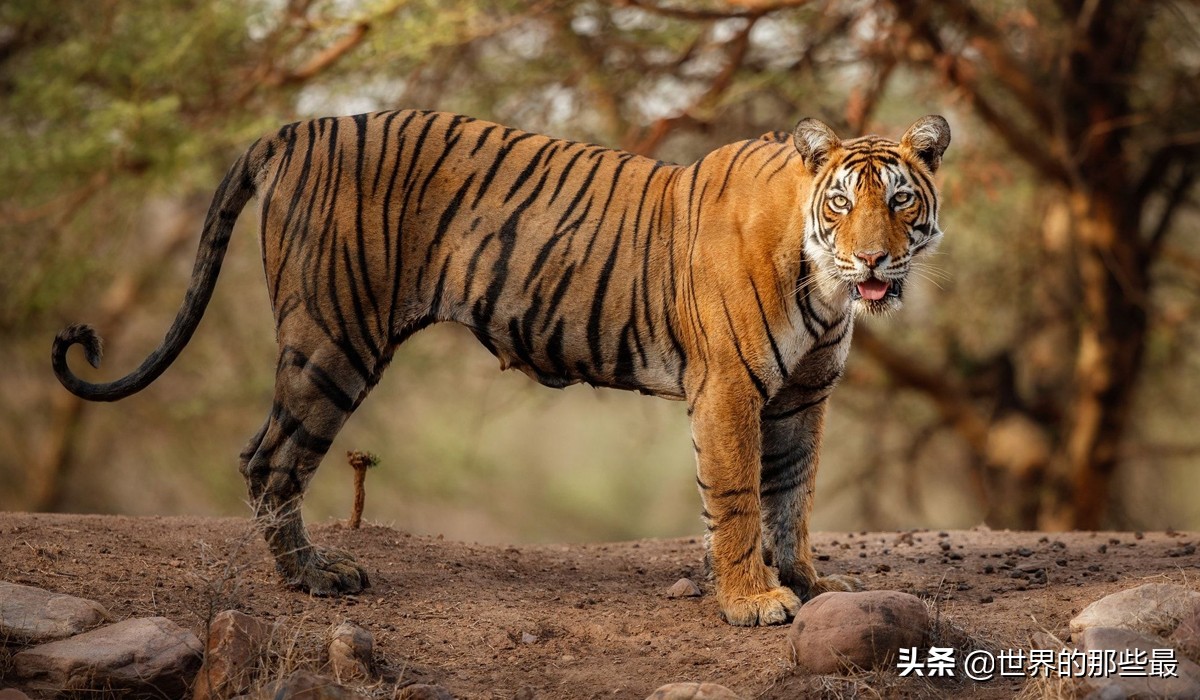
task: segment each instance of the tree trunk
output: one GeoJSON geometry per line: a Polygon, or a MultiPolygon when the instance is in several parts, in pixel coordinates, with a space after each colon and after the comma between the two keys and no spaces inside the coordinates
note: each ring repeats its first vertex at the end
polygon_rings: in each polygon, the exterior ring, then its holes
{"type": "Polygon", "coordinates": [[[1073,191],[1069,196],[1075,232],[1076,265],[1080,278],[1080,332],[1075,364],[1075,391],[1061,444],[1067,469],[1069,495],[1045,525],[1079,529],[1101,528],[1108,504],[1110,483],[1119,460],[1119,449],[1129,424],[1129,406],[1142,364],[1147,325],[1148,280],[1139,260],[1136,215],[1117,209],[1114,203],[1122,201],[1117,193],[1073,191]]]}

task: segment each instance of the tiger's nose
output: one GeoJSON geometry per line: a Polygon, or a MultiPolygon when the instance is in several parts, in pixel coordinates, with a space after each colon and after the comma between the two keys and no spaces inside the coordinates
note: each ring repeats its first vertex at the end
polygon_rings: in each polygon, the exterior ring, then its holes
{"type": "Polygon", "coordinates": [[[884,251],[875,251],[871,252],[856,252],[855,256],[865,262],[868,268],[874,269],[882,260],[886,259],[888,254],[884,251]]]}

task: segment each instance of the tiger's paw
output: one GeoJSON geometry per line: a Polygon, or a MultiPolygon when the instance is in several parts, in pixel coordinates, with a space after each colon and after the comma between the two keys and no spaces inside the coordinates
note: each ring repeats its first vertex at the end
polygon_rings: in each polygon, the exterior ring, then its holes
{"type": "Polygon", "coordinates": [[[794,616],[801,606],[801,601],[792,590],[786,587],[777,587],[762,593],[734,597],[721,600],[721,615],[726,622],[735,626],[751,626],[779,624],[786,622],[794,616]]]}
{"type": "Polygon", "coordinates": [[[368,576],[364,568],[357,564],[349,553],[339,550],[314,548],[311,557],[296,577],[289,577],[289,584],[317,596],[334,596],[359,593],[369,586],[368,576]]]}

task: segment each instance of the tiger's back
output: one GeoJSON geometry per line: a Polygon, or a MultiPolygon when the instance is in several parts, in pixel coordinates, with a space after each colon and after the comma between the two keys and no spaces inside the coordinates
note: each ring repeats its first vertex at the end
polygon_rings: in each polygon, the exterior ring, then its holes
{"type": "Polygon", "coordinates": [[[279,311],[301,303],[330,330],[348,340],[364,358],[382,354],[414,330],[433,322],[452,321],[468,326],[505,367],[518,368],[548,386],[563,386],[581,381],[682,398],[682,349],[669,310],[673,296],[668,237],[651,233],[668,231],[675,215],[671,184],[683,169],[602,147],[541,136],[452,114],[408,111],[316,120],[284,127],[273,140],[277,155],[260,176],[262,241],[273,306],[279,311]]]}

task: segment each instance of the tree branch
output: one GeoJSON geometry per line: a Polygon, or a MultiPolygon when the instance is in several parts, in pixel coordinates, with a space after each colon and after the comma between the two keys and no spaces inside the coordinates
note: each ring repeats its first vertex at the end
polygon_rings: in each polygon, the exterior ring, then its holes
{"type": "Polygon", "coordinates": [[[947,424],[952,425],[977,455],[987,454],[988,423],[972,403],[964,389],[945,375],[920,366],[917,361],[898,352],[876,336],[869,328],[861,325],[854,330],[856,347],[867,354],[887,372],[889,378],[899,385],[922,393],[932,401],[947,424]]]}
{"type": "MultiPolygon", "coordinates": [[[[960,89],[974,107],[977,114],[1006,144],[1012,151],[1048,178],[1063,183],[1069,183],[1073,180],[1070,170],[1052,154],[1043,140],[1019,127],[1011,117],[1003,113],[982,91],[974,70],[967,68],[970,61],[947,47],[922,6],[910,1],[893,0],[902,19],[914,32],[908,39],[908,44],[916,55],[932,52],[932,56],[916,59],[935,69],[949,83],[960,89]]],[[[1017,67],[1011,65],[1008,70],[996,72],[1002,86],[1017,97],[1035,123],[1048,122],[1048,106],[1028,97],[1020,100],[1020,95],[1026,91],[1027,77],[1016,78],[1017,67]]],[[[962,31],[982,31],[973,20],[962,31]]]]}
{"type": "Polygon", "coordinates": [[[762,16],[783,10],[792,9],[809,4],[810,0],[781,0],[777,2],[768,2],[744,1],[738,4],[746,5],[745,9],[716,10],[700,9],[693,9],[677,6],[666,6],[644,0],[621,0],[617,4],[639,9],[661,16],[689,21],[706,21],[730,19],[756,19],[762,16]]]}
{"type": "Polygon", "coordinates": [[[676,128],[683,125],[696,125],[704,123],[696,117],[695,113],[709,110],[716,106],[732,84],[736,74],[743,64],[749,47],[749,37],[759,17],[753,15],[740,31],[724,45],[728,58],[722,69],[713,79],[707,90],[679,115],[658,119],[638,137],[626,136],[626,150],[643,155],[653,154],[669,134],[676,128]]]}
{"type": "Polygon", "coordinates": [[[1181,171],[1174,185],[1166,196],[1162,211],[1156,224],[1151,230],[1148,237],[1142,246],[1141,257],[1143,268],[1153,264],[1161,252],[1163,244],[1171,228],[1175,215],[1186,199],[1187,195],[1196,181],[1197,172],[1192,163],[1182,167],[1181,171]]]}
{"type": "Polygon", "coordinates": [[[363,21],[354,25],[348,34],[316,54],[298,68],[267,81],[268,85],[273,86],[298,83],[308,80],[327,69],[360,44],[366,36],[371,27],[371,23],[363,21]]]}

